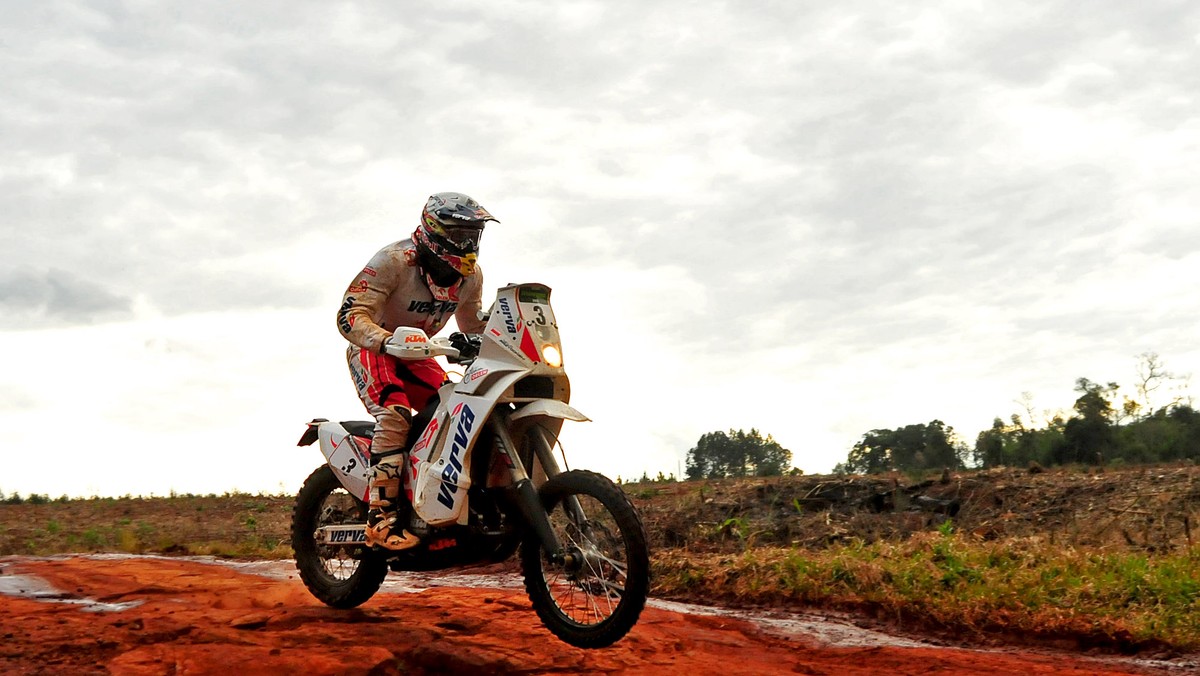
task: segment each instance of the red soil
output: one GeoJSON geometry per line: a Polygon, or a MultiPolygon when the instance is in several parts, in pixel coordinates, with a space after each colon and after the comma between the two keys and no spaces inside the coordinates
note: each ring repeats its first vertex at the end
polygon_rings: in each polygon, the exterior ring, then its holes
{"type": "Polygon", "coordinates": [[[70,598],[138,605],[118,612],[90,612],[85,605],[0,595],[0,672],[7,674],[256,674],[587,673],[720,674],[825,674],[845,676],[864,674],[1046,674],[1082,676],[1157,673],[1148,667],[1071,655],[936,647],[829,647],[808,639],[775,636],[746,621],[724,617],[688,615],[648,607],[632,632],[613,647],[588,652],[561,643],[542,627],[523,593],[517,590],[441,588],[410,594],[379,594],[357,610],[341,611],[322,606],[296,579],[278,580],[239,572],[224,566],[187,560],[70,558],[59,560],[15,560],[0,566],[0,574],[37,576],[70,598]]]}

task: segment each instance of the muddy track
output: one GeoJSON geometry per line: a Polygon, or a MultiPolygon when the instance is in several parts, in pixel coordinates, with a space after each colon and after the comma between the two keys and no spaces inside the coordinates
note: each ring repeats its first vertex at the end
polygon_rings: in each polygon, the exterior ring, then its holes
{"type": "Polygon", "coordinates": [[[847,676],[862,674],[1181,674],[1200,668],[1196,661],[1159,662],[1050,652],[937,645],[857,629],[851,624],[817,616],[748,615],[654,601],[629,636],[611,648],[587,652],[562,644],[542,628],[515,580],[493,575],[490,586],[479,586],[480,578],[393,576],[380,594],[358,609],[343,611],[326,608],[309,595],[286,563],[236,564],[157,557],[70,557],[46,559],[10,557],[0,560],[0,674],[276,674],[567,673],[746,674],[802,673],[847,676]]]}

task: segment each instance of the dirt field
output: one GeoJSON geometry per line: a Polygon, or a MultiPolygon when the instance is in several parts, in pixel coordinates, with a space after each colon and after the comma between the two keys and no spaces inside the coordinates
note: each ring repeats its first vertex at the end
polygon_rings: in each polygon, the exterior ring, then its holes
{"type": "MultiPolygon", "coordinates": [[[[643,515],[653,552],[674,548],[697,552],[737,552],[753,546],[772,545],[813,549],[857,538],[867,541],[902,539],[932,529],[952,518],[956,529],[984,539],[1032,537],[1063,545],[1118,551],[1156,552],[1189,548],[1200,543],[1200,466],[1184,465],[1115,469],[1071,468],[1032,472],[1027,469],[1000,469],[915,477],[899,475],[846,476],[808,476],[670,483],[627,484],[623,486],[643,515]]],[[[205,554],[255,558],[285,558],[291,555],[288,543],[292,496],[221,495],[166,498],[105,498],[41,504],[0,504],[0,555],[114,551],[133,553],[205,554]]]]}
{"type": "Polygon", "coordinates": [[[211,674],[274,675],[281,674],[566,673],[746,674],[1018,674],[1094,675],[1171,673],[1172,668],[1110,658],[1087,658],[1066,653],[978,650],[886,640],[865,646],[830,646],[804,634],[780,637],[747,620],[648,608],[631,634],[613,647],[594,651],[577,650],[554,639],[538,622],[522,592],[511,589],[441,588],[406,594],[379,594],[361,608],[344,612],[325,607],[312,598],[297,580],[243,573],[221,564],[163,558],[71,558],[44,560],[11,557],[0,562],[0,579],[40,580],[63,593],[55,600],[0,596],[0,672],[7,674],[111,674],[122,675],[211,674]]]}
{"type": "MultiPolygon", "coordinates": [[[[1059,646],[1022,646],[1021,637],[996,637],[985,650],[944,635],[919,644],[885,638],[854,645],[830,642],[818,630],[780,633],[736,617],[677,612],[661,605],[649,608],[629,636],[612,648],[587,653],[561,644],[539,625],[522,591],[505,588],[446,588],[407,594],[380,594],[356,611],[332,611],[313,599],[293,575],[262,576],[217,563],[191,559],[45,557],[66,551],[213,555],[237,560],[286,558],[290,496],[237,496],[134,498],[0,505],[0,588],[44,583],[48,600],[0,593],[0,673],[31,674],[333,673],[360,674],[473,672],[486,673],[601,672],[605,673],[1008,674],[1186,673],[1200,670],[1195,656],[1083,654],[1068,640],[1059,646]]],[[[742,551],[761,544],[815,549],[851,540],[902,539],[952,520],[956,529],[979,538],[1032,537],[1069,547],[1152,553],[1194,548],[1200,509],[1200,468],[1189,466],[1097,470],[1077,468],[1043,472],[1012,469],[923,477],[785,477],[755,480],[629,485],[625,488],[644,515],[654,549],[702,553],[742,551]]]]}

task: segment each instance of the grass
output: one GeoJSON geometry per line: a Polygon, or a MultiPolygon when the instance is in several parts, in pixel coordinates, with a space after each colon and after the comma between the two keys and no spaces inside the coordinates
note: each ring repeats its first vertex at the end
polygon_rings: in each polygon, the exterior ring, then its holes
{"type": "Polygon", "coordinates": [[[0,503],[0,554],[45,555],[82,552],[165,553],[207,555],[231,558],[286,558],[292,555],[288,535],[292,497],[237,494],[221,495],[182,495],[154,498],[131,497],[64,500],[15,500],[10,496],[0,503]]]}
{"type": "Polygon", "coordinates": [[[1105,645],[1128,649],[1165,645],[1184,651],[1200,650],[1200,581],[1197,577],[1200,547],[1179,553],[1155,555],[1079,551],[1052,546],[1034,538],[984,542],[943,529],[896,543],[853,543],[818,551],[775,548],[752,548],[739,555],[695,555],[677,550],[658,553],[654,560],[654,594],[746,605],[814,606],[873,612],[877,616],[962,632],[1014,633],[1046,640],[1072,637],[1086,645],[1105,645]]]}
{"type": "MultiPolygon", "coordinates": [[[[831,477],[801,477],[759,481],[627,484],[623,487],[636,502],[651,535],[654,596],[728,605],[839,609],[901,622],[908,628],[939,629],[988,637],[1010,634],[1112,649],[1170,648],[1184,652],[1200,648],[1200,542],[1191,525],[1200,522],[1200,469],[1187,467],[1096,474],[1007,472],[943,487],[963,496],[965,507],[955,520],[902,508],[877,514],[865,508],[833,509],[801,501],[831,477]],[[1152,508],[1139,495],[1155,495],[1152,508]]],[[[291,558],[288,534],[293,496],[235,494],[147,498],[131,497],[72,500],[10,495],[0,498],[0,555],[105,552],[188,554],[249,559],[291,558]]]]}

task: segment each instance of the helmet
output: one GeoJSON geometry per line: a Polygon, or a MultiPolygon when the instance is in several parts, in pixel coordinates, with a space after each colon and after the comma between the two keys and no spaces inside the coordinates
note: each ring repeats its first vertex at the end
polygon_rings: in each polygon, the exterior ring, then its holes
{"type": "Polygon", "coordinates": [[[420,262],[427,273],[438,286],[450,286],[460,278],[474,274],[480,239],[485,223],[490,220],[499,222],[488,211],[467,195],[453,192],[443,192],[430,196],[421,215],[421,223],[413,234],[420,262]]]}

